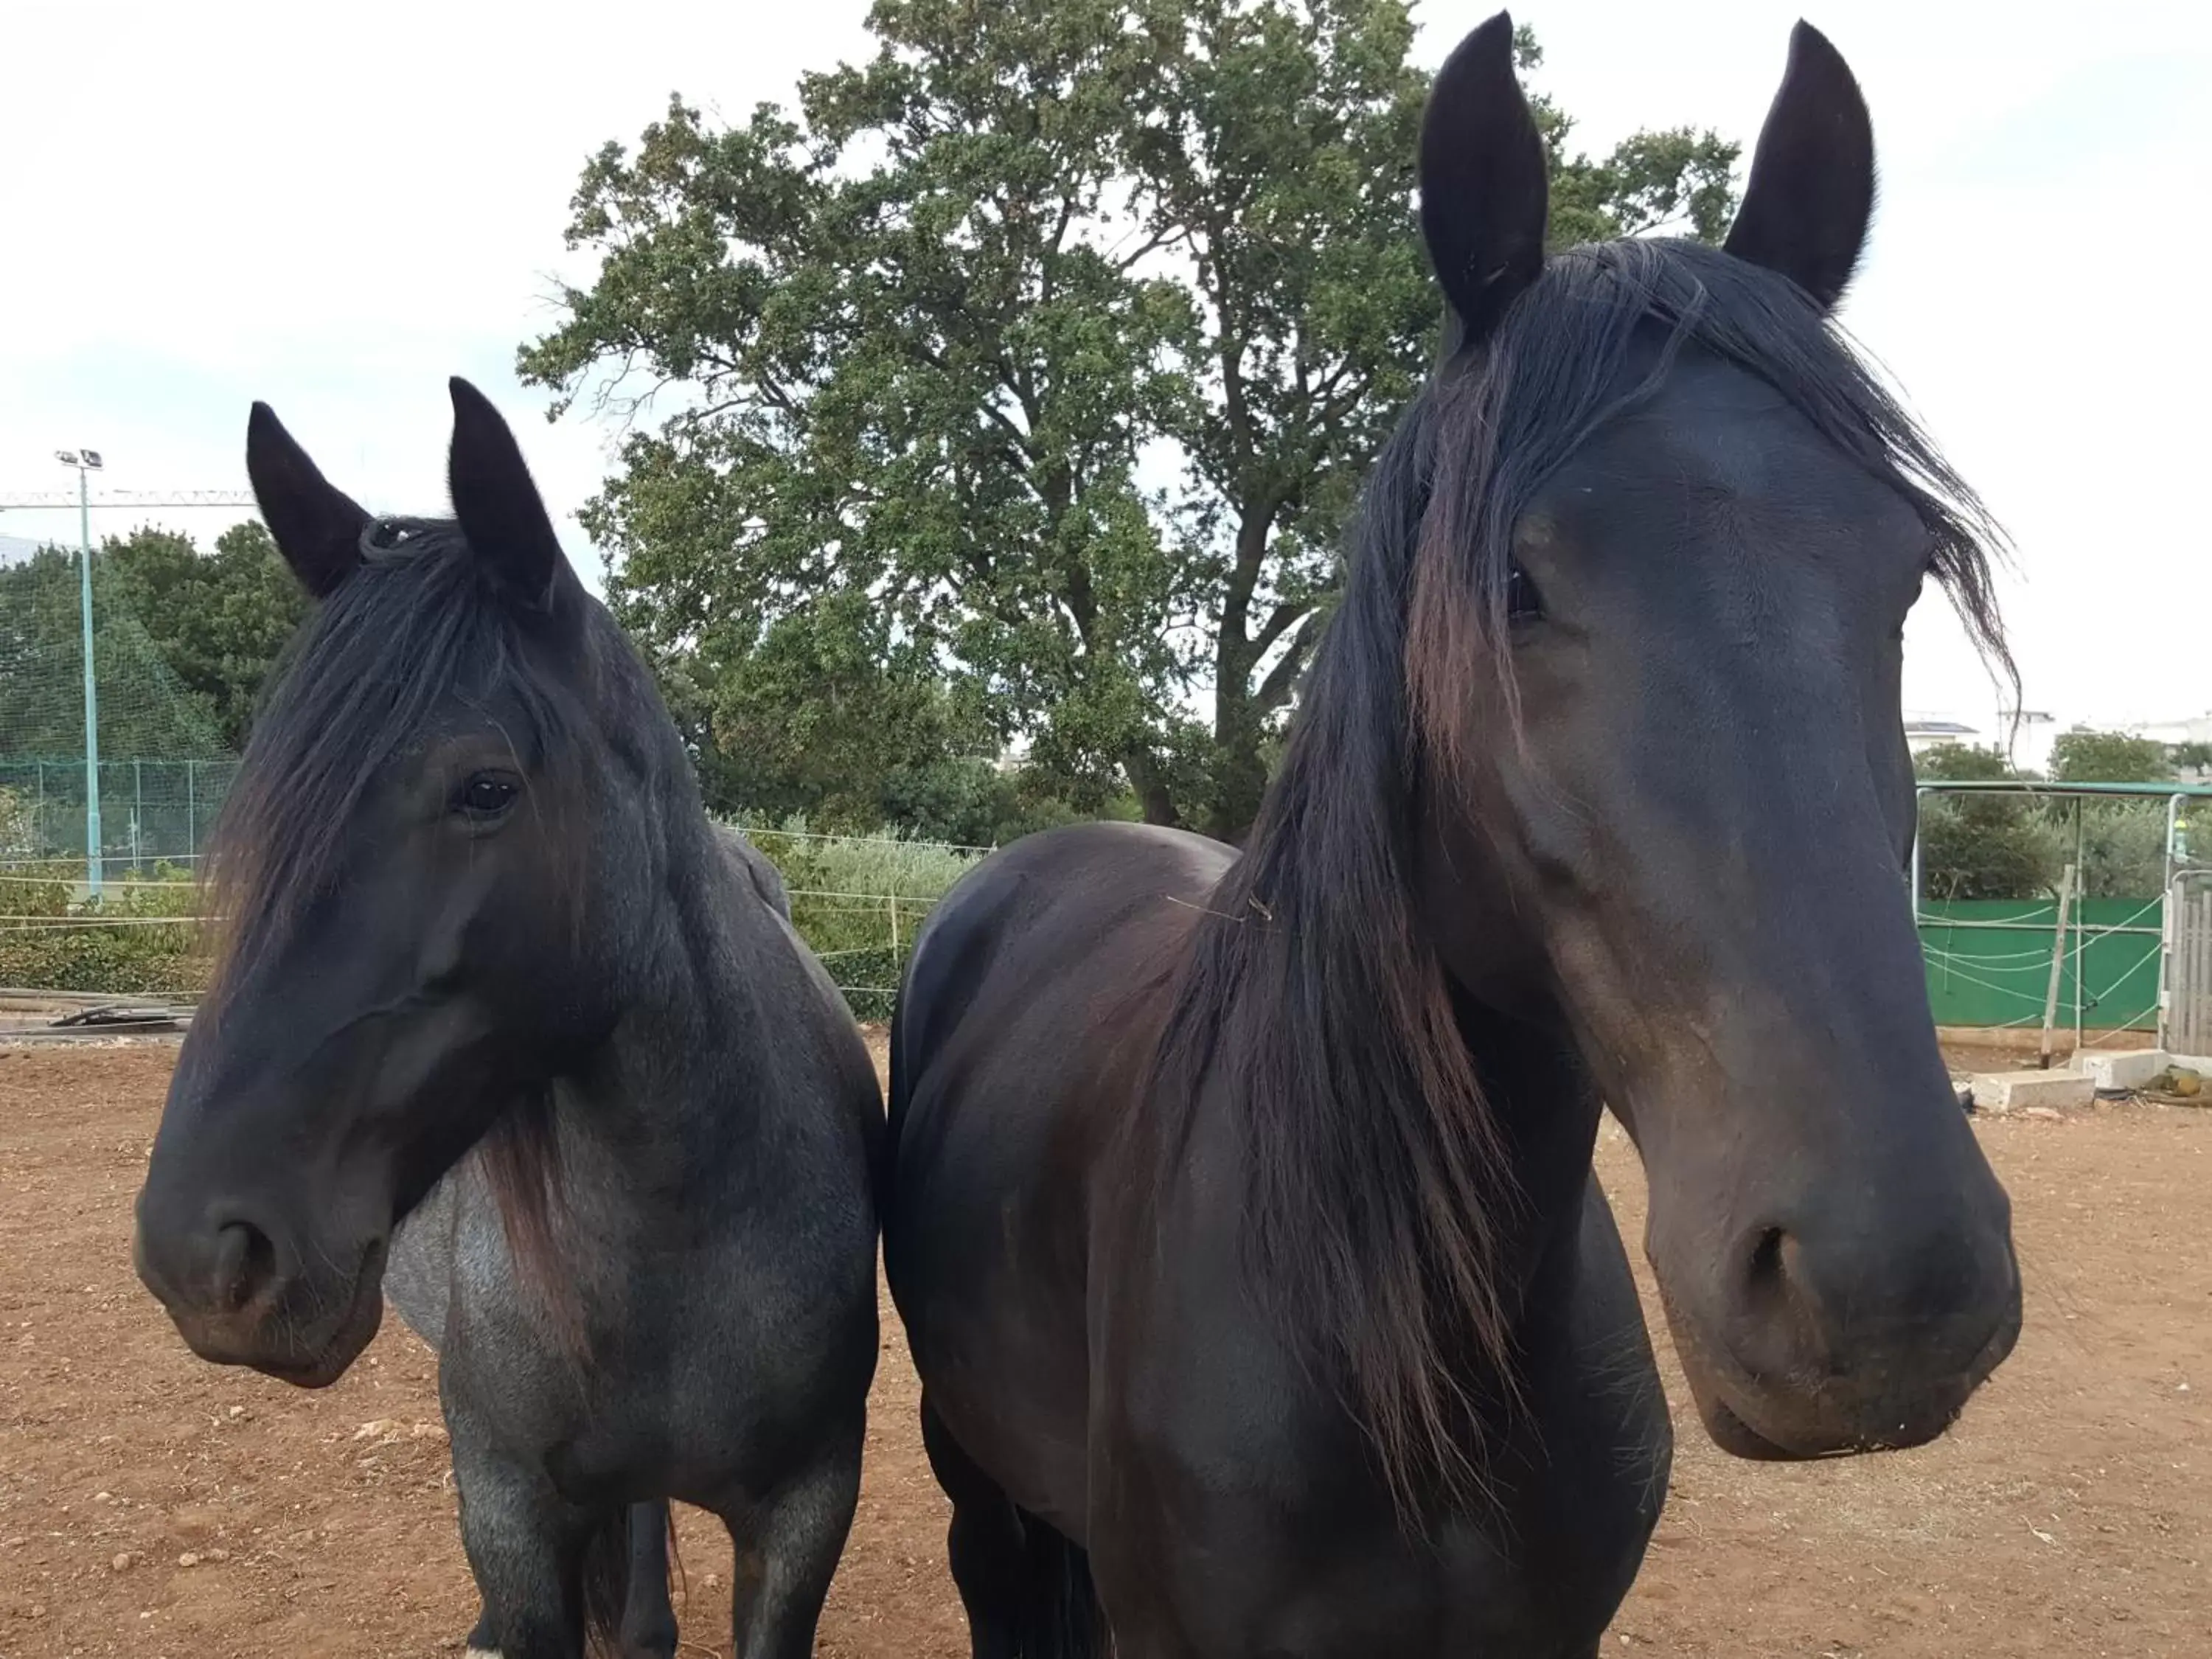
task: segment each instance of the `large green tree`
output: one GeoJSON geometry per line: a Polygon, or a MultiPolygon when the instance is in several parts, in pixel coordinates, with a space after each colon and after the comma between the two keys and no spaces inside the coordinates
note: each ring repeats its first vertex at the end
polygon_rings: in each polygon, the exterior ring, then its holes
{"type": "MultiPolygon", "coordinates": [[[[2156,799],[2069,801],[2070,819],[2061,823],[2061,832],[2079,866],[2083,891],[2092,896],[2116,896],[2146,901],[2158,896],[2165,887],[2166,846],[2166,803],[2156,799]]],[[[2060,782],[2081,784],[2161,782],[2175,778],[2178,763],[2172,750],[2164,743],[2121,732],[2075,729],[2057,736],[2051,750],[2052,776],[2060,782]]]]}
{"type": "Polygon", "coordinates": [[[2156,740],[2130,736],[2124,733],[2076,728],[2057,735],[2051,749],[2052,776],[2060,782],[2085,784],[2164,781],[2174,776],[2175,761],[2168,745],[2156,740]]]}
{"type": "MultiPolygon", "coordinates": [[[[1147,817],[1237,837],[1257,807],[1269,751],[1335,587],[1339,538],[1360,477],[1433,350],[1438,307],[1411,216],[1414,142],[1428,75],[1407,61],[1414,33],[1405,0],[878,0],[871,60],[803,79],[793,112],[766,106],[725,130],[678,98],[633,149],[608,144],[585,169],[566,240],[598,264],[554,330],[520,352],[525,378],[638,414],[660,392],[669,410],[635,429],[586,523],[610,556],[614,603],[662,671],[726,800],[756,788],[804,798],[902,756],[909,764],[1016,746],[1076,805],[1096,808],[1127,779],[1147,817]]],[[[1564,112],[1539,109],[1554,161],[1554,239],[1566,242],[1670,226],[1711,239],[1729,215],[1735,145],[1692,131],[1638,134],[1600,160],[1574,152],[1564,112]]]]}
{"type": "Polygon", "coordinates": [[[242,748],[261,690],[307,607],[303,591],[283,562],[264,526],[247,520],[223,532],[205,556],[183,535],[148,529],[107,542],[103,555],[113,569],[115,595],[130,610],[179,684],[204,702],[228,748],[242,748]]]}
{"type": "MultiPolygon", "coordinates": [[[[99,687],[101,753],[111,761],[210,757],[242,745],[258,696],[304,610],[305,601],[262,525],[248,520],[224,532],[206,555],[185,535],[151,527],[106,540],[93,554],[94,653],[99,687]]],[[[78,554],[48,547],[0,573],[0,757],[60,758],[83,752],[82,651],[78,554]]]]}
{"type": "MultiPolygon", "coordinates": [[[[1922,896],[1931,901],[2036,898],[2048,894],[2057,879],[2062,861],[2057,830],[2047,806],[2035,797],[2007,792],[1960,793],[1932,792],[1919,797],[1918,833],[1922,896]]],[[[1937,745],[1914,757],[1915,777],[1923,782],[2021,781],[2023,775],[2003,752],[1992,747],[1954,744],[1937,745]]]]}

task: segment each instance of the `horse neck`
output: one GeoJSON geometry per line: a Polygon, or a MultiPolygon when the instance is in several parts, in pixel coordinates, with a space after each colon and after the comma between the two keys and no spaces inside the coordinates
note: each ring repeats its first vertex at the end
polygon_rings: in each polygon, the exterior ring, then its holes
{"type": "Polygon", "coordinates": [[[603,1048],[588,1065],[556,1085],[564,1139],[583,1142],[580,1154],[621,1184],[667,1194],[709,1182],[737,1163],[775,1091],[763,1085],[775,1035],[766,999],[784,976],[773,971],[779,950],[788,954],[780,921],[727,854],[696,801],[676,791],[636,894],[626,902],[640,908],[623,931],[630,943],[616,965],[623,1009],[603,1048]]]}
{"type": "Polygon", "coordinates": [[[1591,1161],[1601,1104],[1562,1023],[1500,1013],[1463,997],[1458,999],[1460,1027],[1511,1162],[1514,1189],[1521,1197],[1529,1223],[1520,1255],[1540,1253],[1558,1226],[1573,1224],[1591,1161]]]}

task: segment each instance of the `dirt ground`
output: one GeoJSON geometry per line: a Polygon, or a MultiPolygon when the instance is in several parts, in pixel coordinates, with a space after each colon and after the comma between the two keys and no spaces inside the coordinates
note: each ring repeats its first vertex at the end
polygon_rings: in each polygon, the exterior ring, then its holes
{"type": "MultiPolygon", "coordinates": [[[[1706,1443],[1665,1355],[1681,1419],[1673,1494],[1641,1580],[1619,1618],[1606,1651],[1731,1659],[2204,1659],[2212,1638],[2212,1112],[2122,1105],[2059,1120],[1981,1120],[1978,1132],[2014,1198],[2030,1304],[2021,1346],[1945,1442],[1915,1453],[1787,1468],[1735,1463],[1706,1443]]],[[[423,1656],[457,1650],[476,1610],[458,1540],[430,1355],[394,1322],[341,1384],[316,1395],[193,1361],[130,1271],[130,1212],[175,1048],[152,1043],[76,1049],[0,1048],[0,1659],[423,1656]]],[[[862,1507],[824,1623],[820,1653],[845,1659],[965,1659],[964,1630],[943,1562],[943,1508],[918,1448],[913,1375],[889,1306],[862,1507]]],[[[684,1517],[686,1654],[727,1653],[728,1547],[700,1516],[684,1517]]],[[[1632,1237],[1642,1225],[1643,1182],[1625,1138],[1608,1124],[1599,1164],[1632,1237]]]]}

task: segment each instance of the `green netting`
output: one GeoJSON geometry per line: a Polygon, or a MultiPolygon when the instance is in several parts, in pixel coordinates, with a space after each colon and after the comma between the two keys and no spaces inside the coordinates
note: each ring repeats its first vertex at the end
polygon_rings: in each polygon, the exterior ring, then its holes
{"type": "MultiPolygon", "coordinates": [[[[101,761],[101,854],[110,865],[149,866],[159,861],[189,866],[200,854],[239,764],[234,757],[101,761]]],[[[0,861],[82,859],[85,853],[87,779],[82,757],[64,760],[0,759],[0,861]]]]}
{"type": "MultiPolygon", "coordinates": [[[[214,713],[204,699],[180,684],[125,599],[106,559],[94,559],[94,655],[98,698],[103,856],[141,864],[190,859],[199,852],[235,767],[214,713]]],[[[0,860],[84,856],[86,817],[83,653],[78,555],[51,546],[0,572],[0,860]]]]}

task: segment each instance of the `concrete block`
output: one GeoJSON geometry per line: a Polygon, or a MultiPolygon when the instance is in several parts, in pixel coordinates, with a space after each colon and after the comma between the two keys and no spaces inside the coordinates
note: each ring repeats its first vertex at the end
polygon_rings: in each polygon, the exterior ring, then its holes
{"type": "Polygon", "coordinates": [[[2097,1090],[2131,1090],[2142,1088],[2166,1071],[2172,1062],[2171,1057],[2159,1048],[2140,1050],[2085,1053],[2076,1055],[2075,1066],[2089,1077],[2097,1090]]]}
{"type": "Polygon", "coordinates": [[[2001,1114],[2033,1106],[2053,1109],[2086,1109],[2094,1104],[2096,1085],[2089,1076],[2079,1072],[2030,1070],[1974,1075],[1971,1083],[1978,1111],[2001,1114]]]}

